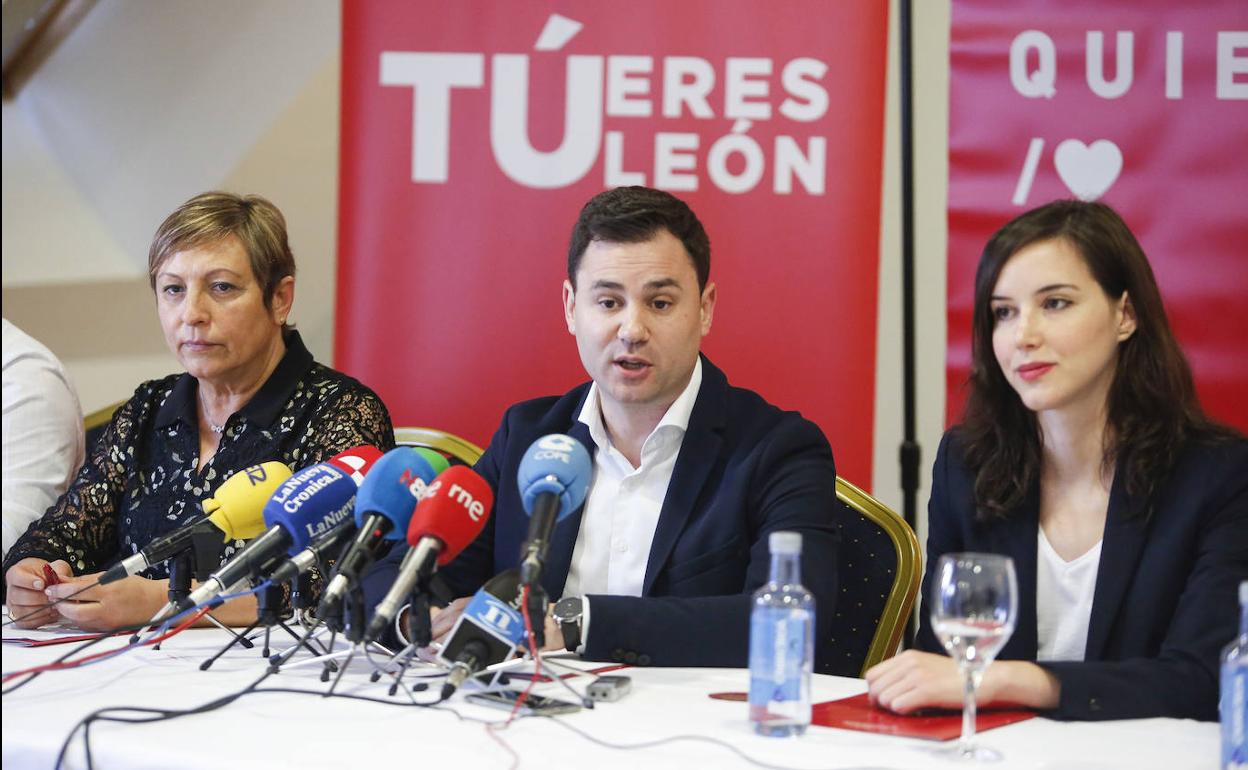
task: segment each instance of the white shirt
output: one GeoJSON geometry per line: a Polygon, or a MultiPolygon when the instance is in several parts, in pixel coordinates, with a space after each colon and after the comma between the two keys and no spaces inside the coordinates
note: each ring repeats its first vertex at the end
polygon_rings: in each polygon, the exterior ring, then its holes
{"type": "MultiPolygon", "coordinates": [[[[596,447],[593,475],[563,592],[564,596],[599,594],[634,596],[641,595],[655,529],[702,380],[702,364],[699,356],[688,384],[643,443],[640,467],[635,468],[612,443],[603,422],[599,388],[593,383],[577,420],[587,425],[596,447]]],[[[589,634],[590,602],[586,599],[583,604],[581,651],[589,634]]]]}
{"type": "Polygon", "coordinates": [[[1099,541],[1087,552],[1068,562],[1058,555],[1049,542],[1042,527],[1038,527],[1037,566],[1037,661],[1084,661],[1091,612],[1103,541],[1099,541]]]}
{"type": "Polygon", "coordinates": [[[42,516],[65,490],[84,459],[84,429],[77,395],[59,360],[43,345],[5,319],[3,325],[3,551],[5,555],[31,522],[42,516]]]}

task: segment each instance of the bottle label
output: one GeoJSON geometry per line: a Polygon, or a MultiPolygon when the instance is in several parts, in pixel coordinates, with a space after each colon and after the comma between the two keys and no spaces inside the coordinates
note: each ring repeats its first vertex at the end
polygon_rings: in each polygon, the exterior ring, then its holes
{"type": "Polygon", "coordinates": [[[1229,662],[1223,667],[1221,687],[1221,711],[1223,750],[1223,769],[1235,770],[1248,768],[1248,666],[1229,662]]]}
{"type": "Polygon", "coordinates": [[[749,663],[751,680],[749,702],[754,705],[764,705],[779,701],[796,701],[802,699],[802,683],[805,654],[812,623],[811,612],[804,610],[759,610],[751,615],[750,650],[749,663]]]}

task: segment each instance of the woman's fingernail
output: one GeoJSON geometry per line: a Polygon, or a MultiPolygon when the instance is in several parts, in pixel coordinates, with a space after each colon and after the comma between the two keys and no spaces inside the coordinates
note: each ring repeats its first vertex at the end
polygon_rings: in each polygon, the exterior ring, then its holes
{"type": "Polygon", "coordinates": [[[32,585],[35,590],[43,590],[45,586],[42,580],[38,580],[33,581],[32,585]]]}

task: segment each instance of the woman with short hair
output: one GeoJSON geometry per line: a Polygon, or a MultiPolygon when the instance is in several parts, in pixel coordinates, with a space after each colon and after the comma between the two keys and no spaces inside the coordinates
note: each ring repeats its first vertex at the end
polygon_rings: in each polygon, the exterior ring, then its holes
{"type": "MultiPolygon", "coordinates": [[[[107,629],[148,621],[167,601],[169,573],[162,562],[135,576],[89,590],[50,609],[48,603],[94,584],[99,571],[132,554],[157,537],[201,517],[201,505],[231,473],[273,459],[297,470],[361,444],[387,450],[395,446],[390,414],[375,393],[357,381],[316,362],[288,321],[294,300],[295,265],[281,211],[261,196],[211,192],[196,196],[174,211],[157,230],[149,254],[149,273],[165,341],[186,372],[143,383],[116,413],[66,493],[15,543],[4,562],[7,606],[22,627],[35,627],[62,617],[86,629],[107,629]],[[65,581],[59,586],[45,586],[43,567],[48,564],[65,581]]],[[[224,623],[247,624],[256,618],[256,598],[247,596],[224,605],[213,614],[224,623]]],[[[244,543],[235,540],[221,545],[220,562],[228,560],[244,543]]]]}

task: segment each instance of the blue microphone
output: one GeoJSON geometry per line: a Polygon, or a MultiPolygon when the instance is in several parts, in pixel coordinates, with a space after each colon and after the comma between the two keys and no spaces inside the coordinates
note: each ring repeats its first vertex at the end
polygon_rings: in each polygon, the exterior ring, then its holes
{"type": "Polygon", "coordinates": [[[592,472],[592,463],[588,452],[578,441],[564,434],[550,434],[540,438],[529,447],[521,461],[517,475],[518,486],[524,509],[531,519],[528,537],[522,551],[520,570],[521,585],[533,586],[539,581],[555,524],[580,507],[586,497],[592,472]]]}
{"type": "Polygon", "coordinates": [[[323,620],[335,617],[339,612],[347,590],[376,559],[386,543],[404,540],[415,505],[424,496],[427,485],[437,477],[437,471],[427,459],[412,447],[399,447],[388,452],[377,461],[359,486],[355,509],[356,537],[339,561],[335,572],[326,587],[316,615],[323,620]]]}
{"type": "Polygon", "coordinates": [[[352,504],[357,488],[353,479],[339,468],[326,462],[298,471],[278,487],[264,507],[264,522],[269,528],[246,546],[180,603],[180,610],[199,605],[220,595],[236,584],[260,574],[271,568],[286,554],[294,554],[304,549],[311,539],[335,529],[350,520],[352,504]]]}

